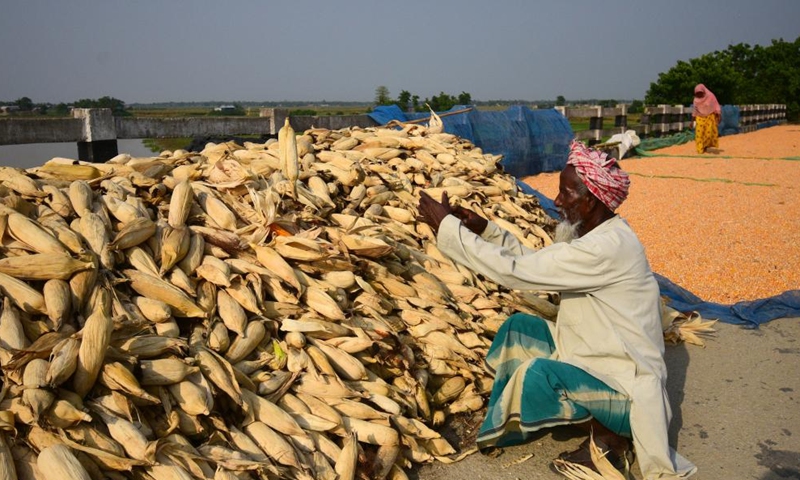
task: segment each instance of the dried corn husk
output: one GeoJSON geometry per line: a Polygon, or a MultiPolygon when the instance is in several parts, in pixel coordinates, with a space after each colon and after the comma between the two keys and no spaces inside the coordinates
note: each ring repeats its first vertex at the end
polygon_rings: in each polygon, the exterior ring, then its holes
{"type": "Polygon", "coordinates": [[[10,298],[6,296],[3,300],[3,309],[0,315],[0,348],[8,350],[20,350],[26,348],[30,343],[25,334],[18,311],[14,305],[12,305],[10,298]]]}
{"type": "Polygon", "coordinates": [[[52,478],[57,478],[67,480],[92,480],[88,473],[68,447],[62,444],[56,444],[43,449],[38,456],[37,465],[40,471],[45,472],[52,478]]]}
{"type": "Polygon", "coordinates": [[[95,308],[93,312],[86,320],[85,326],[82,330],[82,336],[73,382],[74,391],[83,397],[91,390],[102,366],[111,337],[113,329],[113,321],[103,308],[95,308]]]}
{"type": "Polygon", "coordinates": [[[36,314],[47,314],[43,295],[24,282],[6,274],[0,272],[0,291],[19,308],[27,313],[36,314]]]}
{"type": "Polygon", "coordinates": [[[67,248],[56,238],[46,230],[37,222],[19,213],[11,213],[6,220],[6,232],[12,237],[28,246],[33,251],[44,254],[65,255],[69,255],[67,248]]]}
{"type": "Polygon", "coordinates": [[[124,270],[123,272],[131,281],[131,287],[142,296],[158,300],[170,306],[174,315],[182,317],[205,317],[206,313],[201,309],[183,292],[169,283],[162,280],[156,276],[151,275],[134,270],[124,270]]]}
{"type": "Polygon", "coordinates": [[[46,384],[52,387],[58,386],[65,382],[74,373],[77,368],[79,351],[81,343],[79,340],[73,337],[68,337],[63,339],[53,347],[50,359],[50,362],[46,376],[46,384]]]}
{"type": "Polygon", "coordinates": [[[193,190],[191,184],[188,180],[183,180],[178,183],[173,190],[169,206],[168,221],[169,225],[175,228],[183,226],[188,218],[193,197],[193,190]]]}
{"type": "Polygon", "coordinates": [[[67,280],[76,272],[90,269],[94,267],[93,263],[75,259],[68,255],[54,254],[34,254],[0,259],[0,272],[24,280],[49,280],[54,279],[67,280]]]}
{"type": "Polygon", "coordinates": [[[301,468],[301,464],[294,449],[288,441],[281,435],[264,423],[259,421],[255,421],[245,426],[244,430],[247,434],[261,449],[268,457],[281,464],[297,468],[301,468]]]}

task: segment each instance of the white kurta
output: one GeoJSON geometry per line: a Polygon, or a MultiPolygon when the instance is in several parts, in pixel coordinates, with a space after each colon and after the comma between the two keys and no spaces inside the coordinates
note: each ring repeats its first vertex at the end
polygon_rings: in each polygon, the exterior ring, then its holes
{"type": "Polygon", "coordinates": [[[558,243],[534,252],[525,247],[512,235],[491,222],[480,237],[461,225],[457,218],[451,215],[442,220],[437,239],[439,249],[454,260],[482,274],[497,283],[516,290],[555,291],[562,293],[557,321],[553,330],[558,359],[583,369],[631,398],[630,420],[637,457],[645,479],[686,478],[696,472],[696,467],[668,446],[668,427],[671,415],[666,389],[667,370],[663,359],[664,349],[659,288],[650,268],[642,245],[625,220],[616,215],[572,243],[558,243]]]}

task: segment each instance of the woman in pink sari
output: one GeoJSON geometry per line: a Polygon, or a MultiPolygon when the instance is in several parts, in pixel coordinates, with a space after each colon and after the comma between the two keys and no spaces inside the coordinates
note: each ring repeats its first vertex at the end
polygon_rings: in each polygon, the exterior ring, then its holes
{"type": "Polygon", "coordinates": [[[700,154],[704,153],[710,148],[719,148],[719,138],[718,127],[721,117],[721,108],[714,94],[702,84],[698,84],[694,90],[693,110],[692,114],[695,122],[695,139],[697,151],[700,154]]]}

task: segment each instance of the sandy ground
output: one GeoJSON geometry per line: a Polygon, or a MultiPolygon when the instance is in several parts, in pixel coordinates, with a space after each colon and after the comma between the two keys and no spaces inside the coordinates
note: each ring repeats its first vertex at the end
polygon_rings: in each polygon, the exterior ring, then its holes
{"type": "MultiPolygon", "coordinates": [[[[722,138],[719,153],[698,158],[691,143],[657,151],[663,156],[625,159],[621,164],[632,176],[631,195],[619,212],[630,222],[644,243],[653,269],[707,300],[728,303],[771,296],[800,287],[800,162],[791,158],[800,155],[800,126],[788,125],[722,138]]],[[[696,479],[746,479],[769,480],[800,479],[800,318],[777,319],[755,330],[727,324],[717,324],[717,335],[703,348],[691,345],[668,346],[665,356],[669,372],[668,386],[673,413],[669,442],[699,467],[696,479]]],[[[470,479],[563,479],[549,469],[549,462],[561,452],[574,449],[582,440],[577,431],[565,428],[546,431],[529,443],[503,450],[497,458],[476,453],[454,464],[430,463],[410,473],[410,477],[422,480],[470,479]]],[[[557,188],[557,174],[544,174],[524,180],[553,199],[557,188]]],[[[634,478],[641,478],[637,463],[633,466],[634,478]]]]}

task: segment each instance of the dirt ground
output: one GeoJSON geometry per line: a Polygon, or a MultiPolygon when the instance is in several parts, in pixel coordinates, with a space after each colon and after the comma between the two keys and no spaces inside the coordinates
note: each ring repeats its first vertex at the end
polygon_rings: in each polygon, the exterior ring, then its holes
{"type": "MultiPolygon", "coordinates": [[[[800,287],[800,125],[786,125],[721,138],[719,152],[699,157],[690,143],[653,152],[660,156],[627,158],[620,163],[632,176],[631,194],[619,213],[629,221],[647,249],[652,269],[706,300],[727,304],[767,297],[800,287]]],[[[669,373],[668,387],[673,413],[669,443],[698,466],[697,479],[739,479],[772,480],[800,479],[800,318],[783,318],[752,329],[717,323],[717,333],[704,348],[692,345],[668,346],[665,356],[669,373]]],[[[561,452],[573,449],[583,440],[576,431],[565,428],[546,431],[530,443],[505,449],[496,458],[476,453],[454,464],[432,463],[410,473],[409,477],[421,480],[469,479],[563,479],[549,469],[549,462],[561,452]]],[[[549,197],[554,199],[558,181],[557,174],[543,174],[523,180],[549,197]]],[[[637,463],[633,466],[634,478],[641,478],[637,463]]]]}

